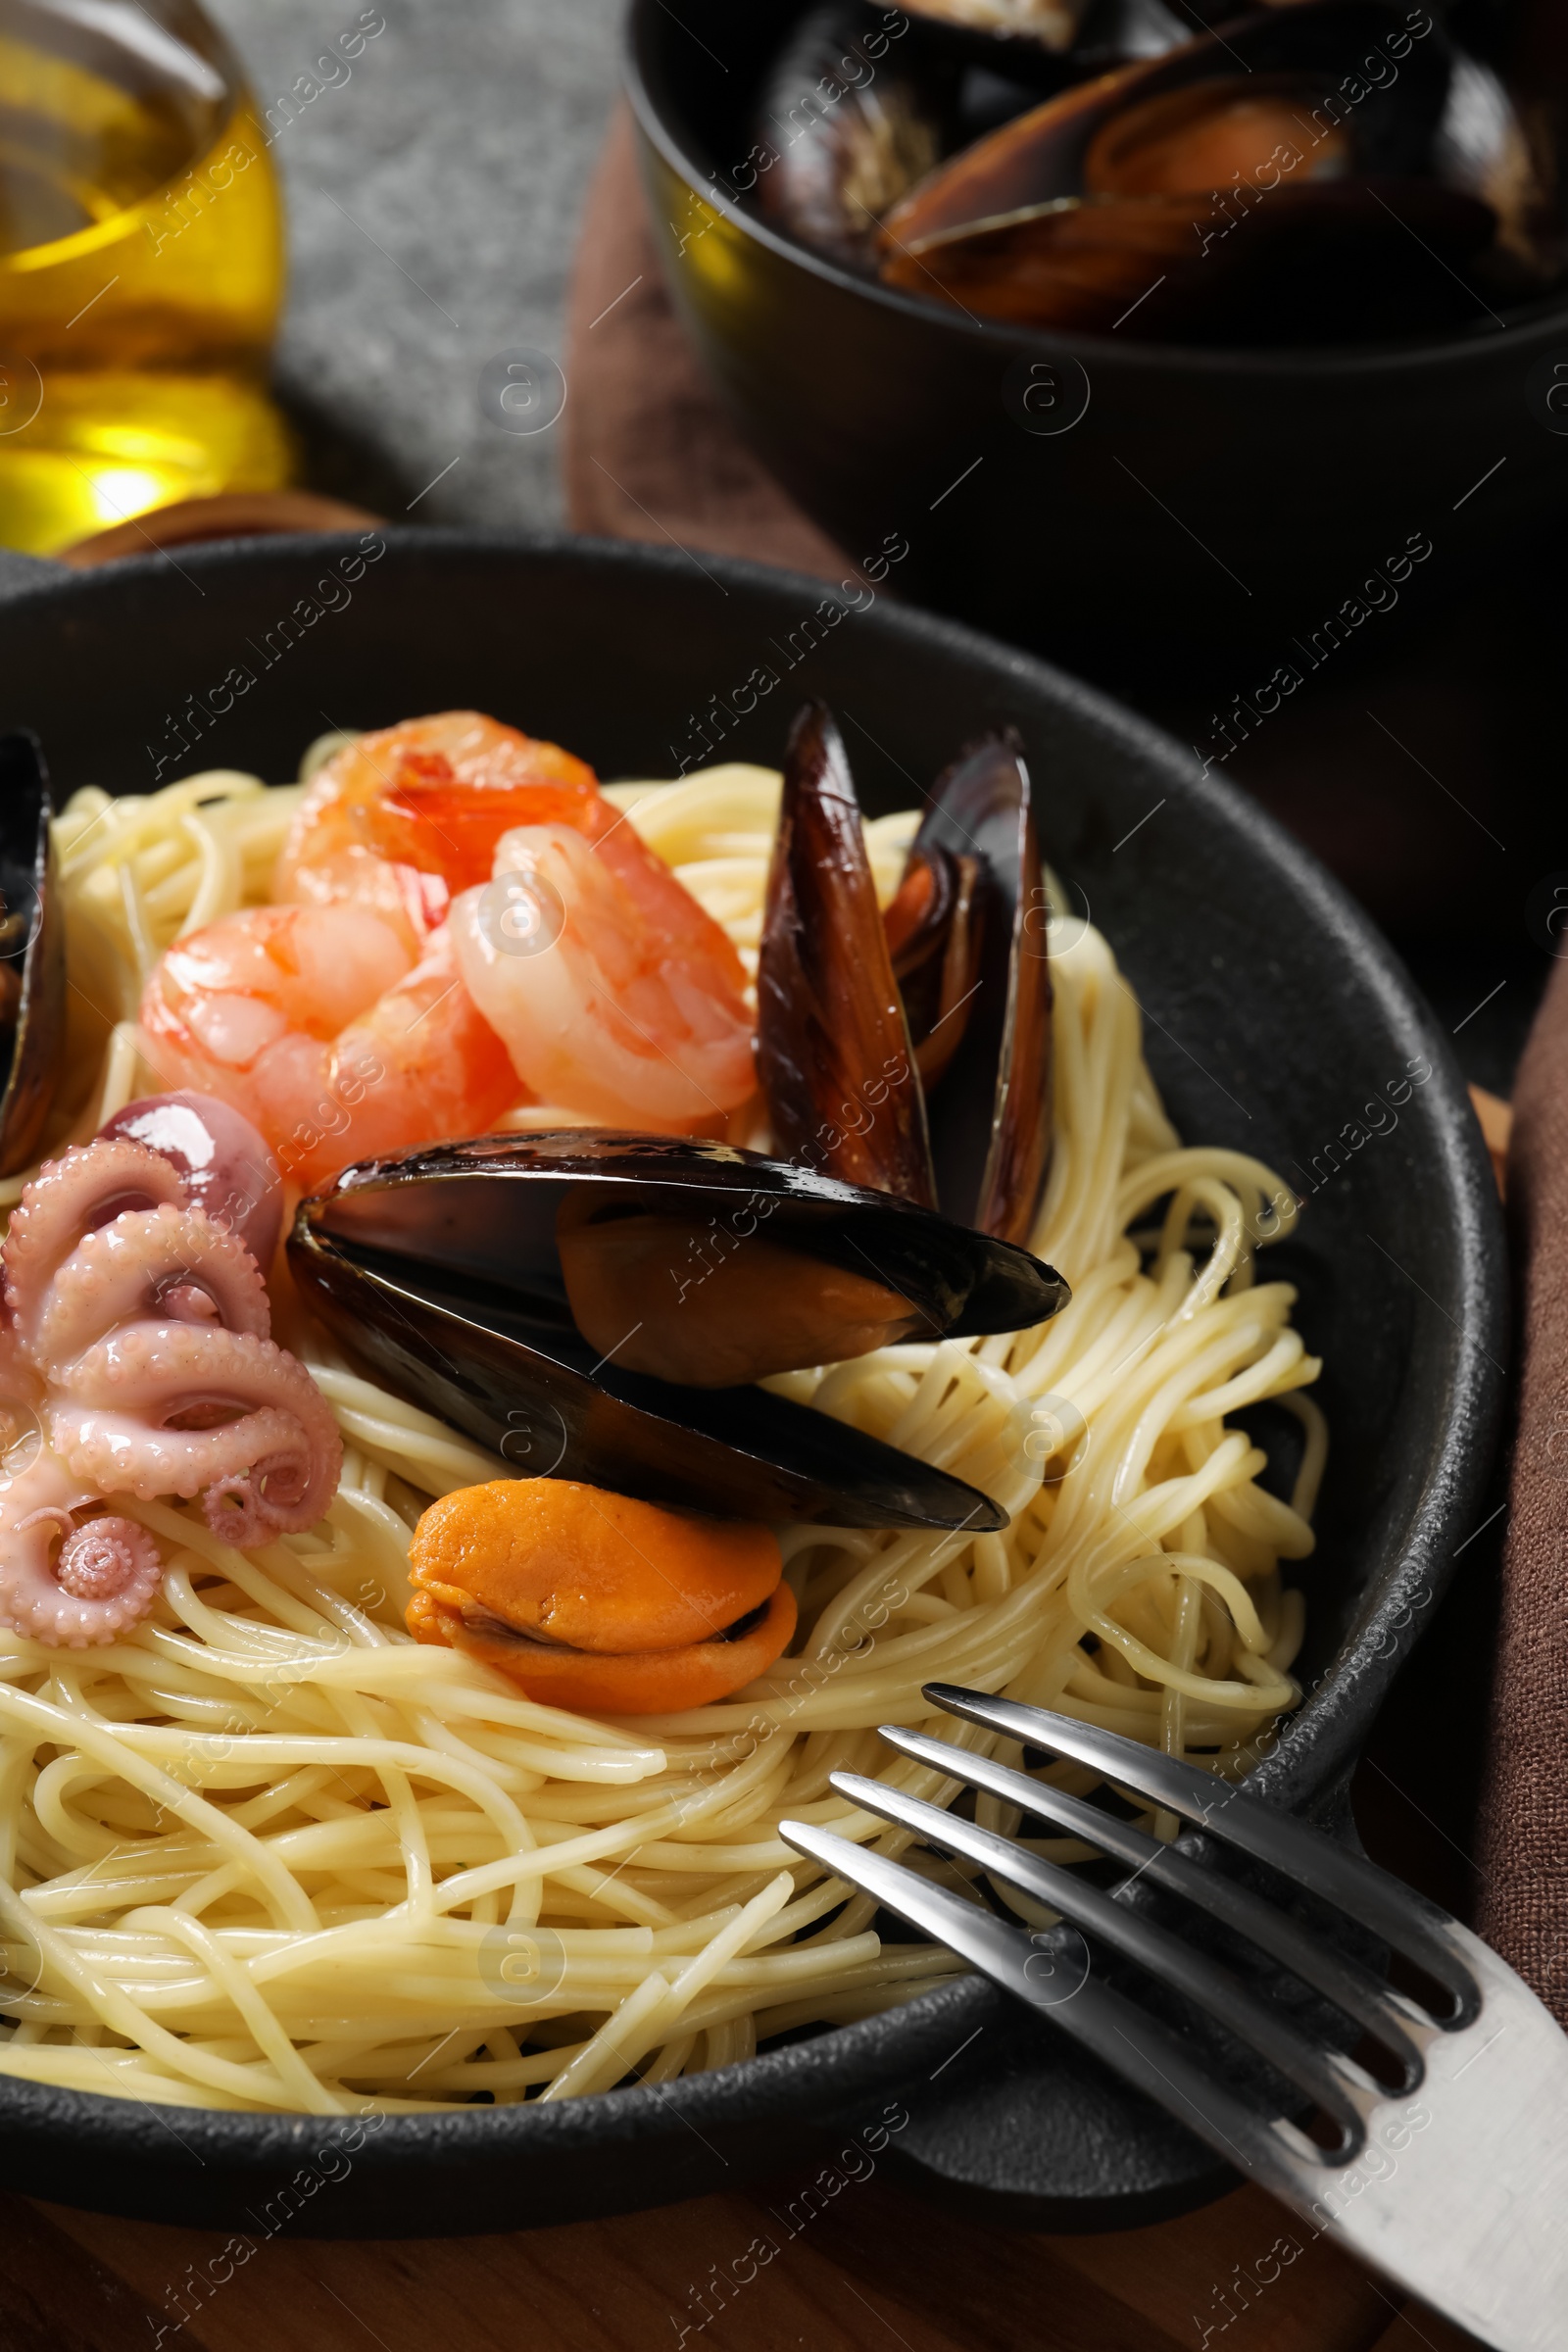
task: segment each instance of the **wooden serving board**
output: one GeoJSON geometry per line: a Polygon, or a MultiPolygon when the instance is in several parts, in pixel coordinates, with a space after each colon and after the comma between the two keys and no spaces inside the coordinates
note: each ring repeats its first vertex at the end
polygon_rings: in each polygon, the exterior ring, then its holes
{"type": "Polygon", "coordinates": [[[13,2198],[0,2199],[0,2347],[14,2352],[1459,2352],[1475,2340],[1389,2290],[1259,2190],[1245,2186],[1200,2213],[1138,2231],[1054,2238],[976,2223],[917,2199],[873,2166],[819,2207],[803,2199],[813,2174],[612,2221],[464,2240],[334,2242],[278,2235],[251,2240],[95,2216],[13,2198]]]}

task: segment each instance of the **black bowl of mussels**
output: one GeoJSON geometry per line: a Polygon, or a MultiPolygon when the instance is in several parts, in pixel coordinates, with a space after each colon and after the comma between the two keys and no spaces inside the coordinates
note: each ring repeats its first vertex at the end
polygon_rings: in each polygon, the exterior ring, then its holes
{"type": "Polygon", "coordinates": [[[914,599],[1112,674],[1222,639],[1289,650],[1388,558],[1455,585],[1487,555],[1542,523],[1568,494],[1547,404],[1557,359],[1568,365],[1568,239],[1560,159],[1568,147],[1568,52],[1544,0],[1296,0],[1205,22],[1178,0],[766,0],[745,13],[698,0],[676,20],[655,0],[632,0],[627,67],[650,216],[674,300],[722,397],[763,462],[863,574],[914,599]]]}

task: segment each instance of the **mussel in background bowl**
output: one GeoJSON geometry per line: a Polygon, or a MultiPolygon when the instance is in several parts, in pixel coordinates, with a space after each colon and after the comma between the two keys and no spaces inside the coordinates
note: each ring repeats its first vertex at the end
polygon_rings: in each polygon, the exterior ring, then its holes
{"type": "Polygon", "coordinates": [[[1181,0],[909,0],[908,13],[956,54],[994,74],[1076,75],[1107,59],[1153,53],[1186,39],[1200,21],[1181,0]]]}
{"type": "Polygon", "coordinates": [[[745,177],[765,217],[808,246],[874,275],[880,224],[910,190],[993,125],[1008,121],[1041,95],[1133,58],[1157,55],[1190,39],[1195,27],[1158,0],[931,0],[911,12],[871,8],[865,0],[819,0],[792,28],[765,70],[754,107],[755,139],[745,177]]]}
{"type": "Polygon", "coordinates": [[[1114,332],[1137,306],[1139,338],[1246,345],[1334,343],[1448,330],[1562,285],[1565,260],[1559,154],[1550,133],[1516,105],[1503,79],[1418,8],[1396,16],[1386,0],[1292,0],[1200,31],[1168,13],[1156,20],[1068,7],[975,8],[963,0],[930,0],[913,38],[877,73],[851,12],[830,6],[806,19],[765,80],[756,154],[782,131],[778,156],[757,181],[763,208],[806,242],[841,260],[868,256],[884,281],[913,295],[1027,325],[1114,332]],[[991,72],[957,69],[975,51],[1004,68],[1021,53],[1053,58],[1063,88],[1038,105],[991,72]],[[947,59],[930,23],[961,28],[967,48],[947,59]],[[1004,117],[988,134],[974,135],[987,105],[1004,117]]]}
{"type": "Polygon", "coordinates": [[[867,23],[858,0],[829,0],[803,19],[774,60],[759,94],[754,156],[776,158],[755,178],[760,205],[786,233],[851,267],[872,269],[880,221],[911,188],[937,168],[952,144],[956,74],[946,61],[914,46],[892,52],[886,35],[867,23]]]}
{"type": "Polygon", "coordinates": [[[1393,22],[1396,59],[1379,51],[1392,25],[1381,0],[1307,0],[1233,23],[1158,58],[1095,78],[1011,121],[930,173],[883,218],[879,261],[887,283],[1027,325],[1114,332],[1136,306],[1140,338],[1242,344],[1320,344],[1461,328],[1498,302],[1546,291],[1561,271],[1550,240],[1521,251],[1536,211],[1508,180],[1522,140],[1505,102],[1487,117],[1484,149],[1460,148],[1446,128],[1461,59],[1436,27],[1421,38],[1393,22]],[[1380,56],[1387,80],[1360,79],[1362,58],[1380,56]]]}
{"type": "MultiPolygon", "coordinates": [[[[1242,289],[1240,339],[1205,315],[1201,341],[1152,339],[1144,326],[1166,289],[1122,315],[1162,273],[1152,266],[1099,330],[1031,327],[877,277],[863,248],[853,262],[811,247],[765,209],[762,182],[806,150],[808,117],[761,106],[780,56],[812,10],[786,0],[738,16],[715,0],[695,0],[688,38],[654,0],[632,0],[628,74],[652,223],[675,301],[716,387],[763,463],[859,567],[885,547],[899,552],[889,588],[1118,677],[1154,662],[1187,678],[1195,653],[1220,669],[1212,689],[1333,612],[1373,564],[1422,527],[1443,544],[1429,595],[1452,594],[1487,551],[1539,530],[1568,503],[1557,448],[1526,404],[1531,368],[1568,344],[1568,301],[1551,289],[1561,226],[1507,192],[1545,185],[1537,159],[1553,151],[1568,75],[1554,79],[1549,47],[1527,94],[1518,68],[1529,10],[1496,11],[1491,48],[1463,22],[1378,0],[1315,0],[1246,19],[1260,49],[1319,39],[1292,24],[1357,28],[1348,63],[1333,74],[1347,124],[1357,125],[1364,104],[1399,116],[1408,92],[1444,79],[1434,133],[1430,92],[1412,107],[1426,170],[1396,157],[1401,188],[1420,181],[1466,246],[1485,211],[1487,274],[1426,253],[1417,233],[1396,232],[1433,320],[1392,336],[1372,271],[1356,302],[1364,342],[1249,343],[1255,290],[1242,289]]],[[[957,93],[957,137],[974,147],[973,68],[937,53],[949,34],[912,12],[864,9],[863,60],[829,80],[823,130],[896,77],[957,93]]],[[[1267,227],[1281,187],[1214,214],[1208,189],[1194,199],[1183,234],[1200,251],[1195,220],[1217,232],[1200,267],[1216,282],[1258,230],[1311,275],[1308,229],[1267,227]]],[[[1201,30],[1180,24],[1186,42],[1133,47],[1111,63],[1115,74],[1165,74],[1201,30]]],[[[1014,41],[1004,63],[1012,120],[989,120],[989,136],[1004,138],[1042,100],[1013,71],[1014,41]]],[[[1052,193],[1029,200],[1095,212],[1166,198],[1052,193]]],[[[1349,177],[1320,182],[1323,219],[1343,222],[1349,177]]],[[[1045,98],[1048,109],[1080,100],[1072,87],[1045,98]]]]}

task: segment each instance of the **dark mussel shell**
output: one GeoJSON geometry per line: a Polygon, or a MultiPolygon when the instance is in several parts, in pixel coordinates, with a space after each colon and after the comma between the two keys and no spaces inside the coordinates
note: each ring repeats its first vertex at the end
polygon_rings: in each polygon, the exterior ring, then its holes
{"type": "Polygon", "coordinates": [[[725,1147],[575,1132],[442,1146],[346,1169],[327,1193],[303,1202],[287,1249],[305,1300],[400,1392],[498,1451],[522,1474],[573,1476],[652,1499],[715,1513],[838,1525],[999,1529],[1005,1515],[978,1491],[818,1412],[753,1386],[692,1387],[628,1367],[623,1346],[604,1352],[574,1320],[558,1236],[604,1233],[612,1276],[625,1271],[624,1231],[650,1245],[633,1262],[635,1304],[666,1329],[703,1311],[702,1291],[763,1240],[790,1256],[785,1278],[808,1284],[816,1265],[842,1266],[895,1290],[933,1335],[1021,1328],[1056,1311],[1068,1296],[1061,1280],[1025,1253],[955,1228],[934,1215],[725,1147]]]}
{"type": "Polygon", "coordinates": [[[882,273],[889,284],[1020,326],[1102,334],[1135,318],[1142,338],[1279,346],[1457,330],[1481,304],[1451,272],[1469,270],[1494,237],[1495,216],[1480,200],[1431,181],[1337,182],[1279,193],[1263,237],[1229,236],[1236,220],[1196,220],[1193,196],[1061,199],[942,233],[890,256],[882,273]],[[1199,247],[1196,233],[1213,234],[1217,251],[1199,247]],[[1410,254],[1425,248],[1419,275],[1412,275],[1410,254]]]}
{"type": "Polygon", "coordinates": [[[939,781],[910,850],[910,863],[944,858],[974,862],[974,924],[980,936],[962,1049],[933,1091],[929,1112],[938,1200],[946,1216],[1022,1247],[1033,1229],[1049,1168],[1053,1119],[1052,994],[1041,852],[1027,770],[1018,739],[1009,731],[988,736],[969,748],[939,781]]]}
{"type": "Polygon", "coordinates": [[[32,733],[21,730],[0,737],[0,1176],[15,1174],[37,1158],[58,1077],[65,1029],[66,986],[64,922],[58,901],[51,830],[51,799],[40,747],[32,733]]]}
{"type": "Polygon", "coordinates": [[[899,893],[883,915],[895,979],[902,995],[921,1085],[928,1099],[953,1061],[965,1033],[979,981],[985,906],[978,857],[931,846],[909,859],[899,893]]]}
{"type": "Polygon", "coordinates": [[[881,239],[881,272],[888,282],[1022,323],[1108,331],[1136,303],[1143,336],[1223,333],[1240,342],[1301,341],[1453,324],[1484,307],[1450,272],[1493,241],[1498,219],[1467,183],[1447,185],[1441,132],[1455,69],[1454,52],[1435,26],[1415,39],[1379,0],[1309,0],[1244,19],[1159,57],[1076,87],[1004,125],[932,174],[891,213],[881,239]],[[1398,37],[1406,52],[1396,68],[1380,45],[1398,37]],[[1362,60],[1376,57],[1382,76],[1361,74],[1362,60]]]}
{"type": "Polygon", "coordinates": [[[769,869],[758,975],[758,1070],[769,1115],[772,1151],[780,1159],[928,1206],[937,1201],[923,1093],[864,846],[859,808],[842,737],[825,707],[809,703],[797,716],[787,745],[780,817],[769,869]]]}
{"type": "Polygon", "coordinates": [[[888,214],[952,152],[1037,104],[1040,94],[1136,57],[1152,57],[1191,39],[1195,27],[1157,0],[932,0],[909,15],[874,0],[827,0],[799,20],[765,74],[758,101],[753,151],[735,175],[739,192],[752,193],[764,217],[805,244],[857,270],[875,272],[879,226],[888,214]]]}
{"type": "Polygon", "coordinates": [[[1021,1246],[1031,1233],[1049,1167],[1052,1111],[1051,994],[1040,852],[1027,770],[1013,735],[988,735],[940,778],[910,851],[904,883],[886,917],[879,917],[845,750],[826,710],[808,705],[792,730],[781,820],[769,883],[759,966],[759,1069],[775,1151],[848,1181],[933,1200],[957,1223],[1021,1246]],[[884,1095],[885,1075],[908,1060],[930,1094],[917,1123],[907,1088],[884,1095]]]}
{"type": "Polygon", "coordinates": [[[851,266],[870,267],[878,226],[885,214],[938,164],[948,147],[954,77],[914,40],[892,46],[898,35],[853,0],[831,0],[803,19],[770,68],[760,98],[756,144],[749,164],[762,213],[801,241],[851,266]]]}
{"type": "MultiPolygon", "coordinates": [[[[1399,24],[1382,0],[1296,0],[1296,4],[1263,10],[1157,58],[1132,65],[1056,96],[954,158],[902,203],[890,224],[905,241],[1083,194],[1170,192],[1169,175],[1154,189],[1129,173],[1148,155],[1145,141],[1123,158],[1121,173],[1107,177],[1122,119],[1199,88],[1254,100],[1261,85],[1270,101],[1313,89],[1325,95],[1399,24]]],[[[1355,170],[1391,179],[1418,176],[1430,170],[1451,74],[1451,54],[1436,30],[1412,46],[1395,80],[1383,89],[1366,82],[1364,98],[1324,108],[1322,122],[1298,124],[1298,142],[1310,164],[1315,131],[1336,139],[1335,161],[1343,168],[1352,150],[1355,170]]],[[[1152,135],[1162,127],[1157,117],[1144,116],[1152,135]]],[[[1231,186],[1229,166],[1218,180],[1207,185],[1231,186]]]]}

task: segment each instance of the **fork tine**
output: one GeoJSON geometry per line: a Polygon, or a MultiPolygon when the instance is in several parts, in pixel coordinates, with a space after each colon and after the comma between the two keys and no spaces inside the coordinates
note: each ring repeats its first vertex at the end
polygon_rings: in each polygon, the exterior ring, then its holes
{"type": "Polygon", "coordinates": [[[1096,1806],[991,1759],[904,1727],[882,1726],[879,1736],[909,1758],[1051,1822],[1131,1866],[1134,1880],[1142,1878],[1194,1903],[1313,1986],[1405,2060],[1407,2089],[1423,2072],[1423,2044],[1435,2030],[1415,2005],[1249,1890],[1096,1806]]]}
{"type": "Polygon", "coordinates": [[[1171,1810],[1279,1871],[1386,1939],[1453,1994],[1463,2016],[1474,2015],[1480,1988],[1453,1946],[1449,1915],[1369,1862],[1236,1786],[1201,1769],[1062,1714],[937,1682],[924,1687],[924,1696],[937,1708],[1024,1743],[1088,1765],[1158,1807],[1171,1810]]]}
{"type": "Polygon", "coordinates": [[[813,1825],[786,1819],[779,1824],[780,1838],[844,1882],[858,1887],[911,1926],[951,1948],[1105,2063],[1118,2077],[1186,2125],[1231,2166],[1296,2203],[1301,2202],[1303,2183],[1321,2169],[1321,2156],[1287,2124],[1272,2124],[1208,2077],[1181,2040],[1125,1995],[1089,1972],[1086,1952],[1082,1982],[1062,1992],[1059,1955],[1047,1940],[1000,1921],[979,1905],[949,1893],[897,1862],[813,1825]]]}
{"type": "MultiPolygon", "coordinates": [[[[1474,2019],[1433,2029],[1431,2072],[1418,2100],[1367,2099],[1355,2148],[1326,2153],[1284,2113],[1248,2104],[1208,2074],[1217,2062],[1191,2040],[1160,2026],[1124,1992],[1085,1967],[1080,1983],[1059,1979],[1058,1962],[1078,1942],[1069,1929],[1028,1936],[892,1861],[814,1826],[787,1820],[778,1826],[788,1844],[969,1960],[1303,2217],[1310,2228],[1501,2352],[1568,2352],[1568,2154],[1560,2123],[1568,2104],[1568,2043],[1545,2008],[1504,1963],[1454,1922],[1455,1954],[1473,1969],[1483,2004],[1474,2019]]],[[[877,1795],[905,1801],[874,1784],[877,1795]]]]}
{"type": "Polygon", "coordinates": [[[1203,1957],[1172,1934],[1063,1867],[1047,1862],[994,1834],[883,1783],[851,1773],[832,1773],[830,1784],[855,1805],[912,1831],[925,1841],[962,1855],[1090,1930],[1154,1976],[1179,1990],[1263,2057],[1335,2118],[1348,2142],[1355,2143],[1363,2128],[1365,2103],[1385,2095],[1368,2075],[1338,2052],[1314,2048],[1258,1999],[1228,1969],[1203,1957]]]}

